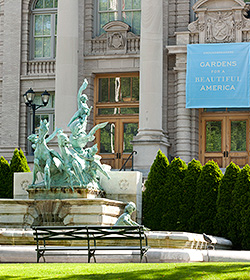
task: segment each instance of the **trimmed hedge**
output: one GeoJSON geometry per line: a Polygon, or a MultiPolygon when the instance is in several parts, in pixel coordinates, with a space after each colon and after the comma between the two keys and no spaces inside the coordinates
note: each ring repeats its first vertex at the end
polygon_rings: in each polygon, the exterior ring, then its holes
{"type": "Polygon", "coordinates": [[[217,163],[213,161],[208,161],[203,167],[201,173],[197,182],[197,187],[195,205],[195,211],[194,213],[195,217],[194,222],[194,226],[195,232],[200,233],[204,232],[208,234],[213,234],[214,230],[213,223],[214,223],[214,219],[216,215],[216,203],[219,185],[223,175],[217,163]]]}
{"type": "Polygon", "coordinates": [[[229,222],[229,237],[233,244],[236,249],[243,249],[241,248],[248,249],[244,246],[250,242],[243,239],[247,238],[249,241],[249,233],[250,232],[246,233],[247,226],[247,222],[250,223],[249,219],[247,220],[249,209],[249,198],[250,176],[250,169],[249,165],[245,165],[238,176],[236,182],[235,187],[232,193],[231,217],[231,219],[229,222]]]}
{"type": "Polygon", "coordinates": [[[168,171],[168,176],[166,181],[164,187],[162,195],[162,203],[164,206],[162,219],[161,226],[162,230],[182,230],[183,226],[180,220],[180,206],[182,202],[183,197],[183,180],[185,176],[185,173],[187,169],[187,166],[185,162],[179,158],[175,158],[169,166],[168,171]]]}
{"type": "Polygon", "coordinates": [[[147,180],[145,184],[146,189],[145,190],[142,197],[143,201],[143,224],[147,227],[153,230],[160,230],[161,219],[161,215],[158,213],[163,213],[164,209],[162,202],[161,194],[162,194],[165,183],[167,179],[169,162],[166,156],[159,150],[155,159],[150,169],[147,180]]]}
{"type": "Polygon", "coordinates": [[[23,172],[30,172],[30,169],[28,165],[27,160],[22,150],[15,149],[13,156],[11,160],[10,167],[12,173],[23,172]]]}
{"type": "Polygon", "coordinates": [[[183,180],[183,198],[182,202],[180,206],[180,220],[182,225],[182,229],[183,231],[194,232],[194,220],[193,220],[195,209],[195,203],[197,187],[197,181],[201,173],[202,169],[202,164],[198,161],[194,159],[188,164],[188,166],[185,177],[183,180]]]}
{"type": "Polygon", "coordinates": [[[231,162],[227,168],[223,177],[220,184],[219,189],[217,200],[217,212],[214,225],[214,232],[217,236],[221,236],[227,238],[229,238],[229,225],[231,222],[232,213],[231,212],[232,197],[232,193],[234,190],[237,179],[240,173],[240,169],[237,165],[232,162],[231,162]]]}
{"type": "Polygon", "coordinates": [[[14,173],[21,172],[30,172],[29,166],[28,165],[27,160],[22,150],[15,149],[10,164],[2,157],[1,156],[0,163],[0,183],[1,181],[0,196],[2,198],[13,198],[13,179],[14,173]]]}
{"type": "Polygon", "coordinates": [[[147,182],[145,183],[146,189],[143,195],[143,220],[144,224],[154,230],[183,231],[211,234],[227,238],[231,240],[235,249],[250,250],[250,168],[247,164],[242,170],[232,162],[227,168],[224,177],[216,162],[210,161],[202,167],[199,161],[193,160],[187,166],[181,159],[175,158],[169,166],[165,156],[159,151],[155,160],[151,168],[147,182]]]}
{"type": "Polygon", "coordinates": [[[0,188],[0,198],[12,198],[12,192],[10,187],[12,183],[12,177],[10,169],[10,166],[7,160],[3,157],[1,157],[0,160],[0,183],[1,181],[0,188]]]}

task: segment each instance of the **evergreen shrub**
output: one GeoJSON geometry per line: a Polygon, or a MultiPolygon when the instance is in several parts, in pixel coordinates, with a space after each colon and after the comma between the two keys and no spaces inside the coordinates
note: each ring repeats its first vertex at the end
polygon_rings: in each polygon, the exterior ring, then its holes
{"type": "Polygon", "coordinates": [[[7,160],[3,157],[1,157],[0,160],[0,198],[11,198],[12,196],[11,189],[10,187],[12,182],[12,178],[10,170],[10,166],[7,160]]]}
{"type": "Polygon", "coordinates": [[[14,173],[23,172],[30,172],[30,169],[28,165],[27,160],[22,150],[15,149],[10,164],[11,182],[9,185],[8,195],[9,198],[13,198],[13,181],[14,173]]]}
{"type": "Polygon", "coordinates": [[[236,182],[237,178],[240,173],[240,169],[237,165],[232,162],[227,166],[227,167],[224,175],[219,186],[219,188],[217,200],[217,212],[215,221],[214,226],[214,234],[222,237],[229,238],[228,234],[229,230],[229,226],[232,215],[231,214],[232,194],[235,187],[236,182]]]}
{"type": "MultiPolygon", "coordinates": [[[[235,249],[246,249],[245,245],[247,245],[249,241],[249,232],[246,232],[247,228],[246,222],[248,217],[247,213],[249,212],[249,198],[250,176],[250,168],[248,164],[244,166],[244,167],[239,174],[236,181],[235,187],[232,193],[231,216],[229,223],[229,231],[228,235],[233,244],[235,249]],[[243,239],[248,239],[248,241],[243,239]]],[[[249,219],[248,222],[249,224],[249,219]]]]}
{"type": "Polygon", "coordinates": [[[194,231],[198,233],[202,233],[204,232],[208,234],[214,234],[214,228],[213,226],[216,215],[216,203],[219,185],[223,175],[217,163],[213,161],[208,161],[203,167],[200,175],[197,182],[197,187],[195,203],[194,224],[194,231]]]}
{"type": "Polygon", "coordinates": [[[198,161],[194,159],[190,162],[189,162],[185,177],[183,181],[183,198],[182,202],[180,206],[180,219],[181,223],[183,226],[183,231],[194,232],[194,223],[193,219],[195,210],[195,203],[197,187],[197,181],[201,173],[202,169],[202,164],[198,161]]]}
{"type": "Polygon", "coordinates": [[[161,222],[162,212],[163,214],[164,208],[162,202],[161,194],[167,177],[169,162],[166,156],[159,150],[155,159],[150,169],[147,180],[145,184],[145,190],[142,197],[143,199],[143,224],[147,227],[153,230],[161,230],[160,226],[161,222]]]}
{"type": "Polygon", "coordinates": [[[187,166],[185,162],[179,158],[175,158],[169,166],[168,171],[168,176],[166,181],[164,187],[162,195],[162,203],[164,207],[162,214],[163,214],[162,219],[161,228],[164,230],[168,230],[172,231],[177,230],[183,230],[183,226],[180,220],[180,206],[182,202],[183,194],[183,180],[185,176],[185,173],[187,169],[187,166]]]}
{"type": "Polygon", "coordinates": [[[28,165],[27,160],[22,150],[15,149],[13,156],[11,160],[10,166],[11,170],[12,173],[23,172],[30,172],[30,169],[28,165]]]}

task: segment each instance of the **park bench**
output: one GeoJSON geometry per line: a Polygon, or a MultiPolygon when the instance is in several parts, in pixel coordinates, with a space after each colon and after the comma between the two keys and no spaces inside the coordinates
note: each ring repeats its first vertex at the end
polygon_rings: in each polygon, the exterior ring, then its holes
{"type": "Polygon", "coordinates": [[[79,255],[84,255],[79,251],[87,251],[89,263],[92,257],[95,263],[96,261],[95,252],[99,250],[103,252],[108,250],[117,251],[124,251],[131,250],[138,251],[138,255],[140,255],[140,261],[141,263],[144,256],[147,263],[147,258],[146,254],[148,249],[147,238],[143,229],[143,226],[113,226],[88,225],[84,226],[32,226],[35,241],[37,244],[36,253],[37,251],[37,263],[40,259],[42,257],[45,263],[45,255],[48,256],[62,255],[66,251],[78,251],[79,255]],[[137,242],[136,246],[130,244],[137,242]],[[130,243],[126,246],[125,242],[130,243]],[[60,242],[60,246],[56,245],[60,242]]]}

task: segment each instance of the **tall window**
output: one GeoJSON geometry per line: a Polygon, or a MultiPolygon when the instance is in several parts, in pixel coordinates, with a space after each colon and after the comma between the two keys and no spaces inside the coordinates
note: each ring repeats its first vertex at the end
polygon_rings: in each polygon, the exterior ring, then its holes
{"type": "MultiPolygon", "coordinates": [[[[250,7],[250,0],[244,0],[244,1],[248,6],[249,9],[250,7]]],[[[250,18],[250,10],[248,10],[245,15],[247,18],[250,18]]]]}
{"type": "Polygon", "coordinates": [[[190,0],[190,22],[192,22],[196,20],[196,17],[194,12],[192,8],[193,6],[198,0],[190,0]]]}
{"type": "Polygon", "coordinates": [[[56,48],[57,26],[57,10],[58,0],[36,0],[33,5],[32,14],[32,39],[31,43],[32,49],[32,59],[54,59],[56,55],[56,48]]]}
{"type": "Polygon", "coordinates": [[[126,23],[131,26],[131,28],[132,32],[139,35],[140,33],[141,10],[141,0],[98,0],[98,29],[97,33],[102,34],[104,31],[102,27],[107,23],[111,21],[118,20],[122,21],[126,23]]]}

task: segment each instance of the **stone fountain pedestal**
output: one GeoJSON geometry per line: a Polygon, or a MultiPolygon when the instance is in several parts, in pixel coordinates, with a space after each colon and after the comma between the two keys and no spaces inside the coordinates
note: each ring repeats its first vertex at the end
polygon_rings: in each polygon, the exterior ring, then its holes
{"type": "Polygon", "coordinates": [[[29,228],[34,225],[60,226],[61,225],[71,226],[78,225],[111,225],[115,223],[120,214],[122,214],[126,203],[102,198],[89,199],[85,198],[78,199],[52,199],[48,200],[40,199],[27,199],[23,200],[11,199],[0,199],[0,228],[24,229],[29,228]]]}
{"type": "MultiPolygon", "coordinates": [[[[97,191],[96,189],[86,189],[77,187],[73,190],[69,187],[62,188],[52,187],[51,189],[39,188],[30,188],[27,186],[31,185],[32,179],[32,173],[15,173],[14,178],[14,199],[23,200],[31,199],[35,200],[59,200],[82,199],[90,199],[105,198],[109,200],[117,201],[124,204],[124,205],[131,201],[135,203],[137,207],[136,213],[133,213],[132,218],[140,224],[141,222],[142,210],[142,173],[135,171],[108,171],[110,179],[107,179],[104,175],[100,174],[100,184],[102,187],[104,192],[97,191]]],[[[1,212],[0,214],[0,225],[1,223],[1,212]]]]}
{"type": "Polygon", "coordinates": [[[33,189],[27,189],[29,199],[36,199],[34,200],[41,199],[47,200],[60,199],[77,199],[86,198],[91,199],[101,197],[103,197],[103,194],[97,191],[84,189],[85,188],[74,187],[74,190],[68,187],[62,188],[57,187],[53,187],[50,189],[39,188],[33,189]]]}

